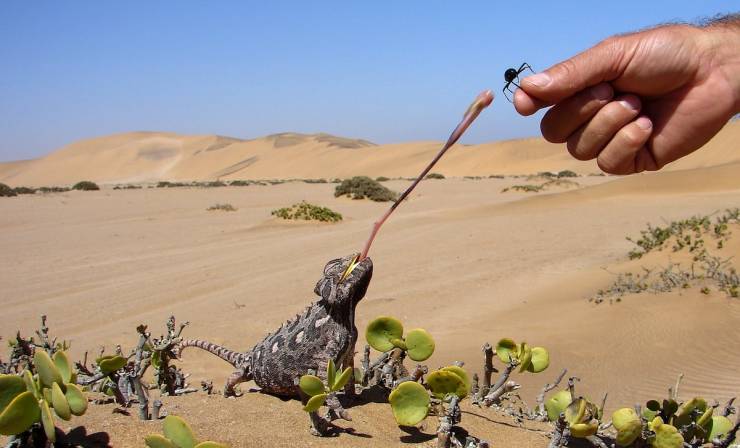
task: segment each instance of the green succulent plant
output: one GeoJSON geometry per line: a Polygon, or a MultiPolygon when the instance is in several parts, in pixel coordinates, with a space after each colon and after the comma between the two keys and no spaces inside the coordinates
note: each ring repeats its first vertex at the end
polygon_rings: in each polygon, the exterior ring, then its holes
{"type": "Polygon", "coordinates": [[[614,412],[612,416],[612,422],[614,427],[617,431],[616,441],[619,447],[626,447],[632,444],[642,434],[643,424],[641,418],[637,414],[633,408],[623,408],[614,412]]]}
{"type": "Polygon", "coordinates": [[[565,418],[568,424],[571,436],[578,438],[585,438],[597,433],[600,422],[601,412],[596,405],[583,398],[578,398],[570,403],[564,412],[565,418]]]}
{"type": "Polygon", "coordinates": [[[430,405],[430,399],[428,391],[421,384],[412,381],[408,381],[402,383],[391,392],[389,396],[389,402],[391,406],[394,417],[400,426],[413,426],[419,423],[427,417],[430,405]]]}
{"type": "Polygon", "coordinates": [[[651,436],[648,441],[651,447],[658,448],[682,448],[684,443],[684,439],[676,427],[669,424],[664,423],[660,417],[655,417],[648,425],[650,430],[654,432],[654,436],[651,436]]]}
{"type": "Polygon", "coordinates": [[[674,446],[666,443],[672,443],[674,431],[669,428],[674,428],[684,441],[689,443],[696,442],[708,442],[729,432],[734,424],[725,416],[713,416],[714,409],[707,404],[706,400],[700,397],[695,397],[681,404],[672,399],[663,400],[662,404],[656,400],[649,400],[642,412],[642,417],[649,422],[648,427],[660,426],[656,423],[658,419],[666,428],[661,428],[660,439],[656,431],[655,440],[650,439],[653,446],[668,447],[674,446]]]}
{"type": "Polygon", "coordinates": [[[310,397],[303,410],[307,412],[315,412],[323,405],[329,393],[338,391],[345,386],[353,374],[353,369],[349,367],[345,368],[340,374],[337,374],[334,362],[331,358],[327,365],[326,385],[319,377],[312,375],[303,375],[299,381],[299,386],[302,391],[310,397]]]}
{"type": "Polygon", "coordinates": [[[520,368],[520,372],[528,371],[534,373],[539,373],[545,370],[549,365],[549,355],[546,349],[542,347],[531,347],[525,342],[518,344],[511,339],[507,338],[503,338],[497,344],[496,349],[496,353],[498,357],[503,363],[508,364],[513,361],[517,362],[520,368]]]}
{"type": "Polygon", "coordinates": [[[179,416],[169,415],[164,419],[163,426],[164,435],[154,434],[149,435],[144,439],[147,447],[152,448],[228,448],[226,445],[210,441],[198,442],[192,429],[188,423],[179,416]]]}
{"type": "Polygon", "coordinates": [[[470,393],[471,387],[470,379],[466,371],[458,366],[449,366],[430,373],[425,380],[426,387],[414,381],[405,381],[398,385],[389,396],[389,400],[395,419],[400,426],[414,426],[427,417],[430,407],[430,392],[436,398],[448,402],[454,396],[461,400],[470,393]]]}
{"type": "Polygon", "coordinates": [[[396,348],[403,350],[407,354],[409,358],[415,361],[423,361],[429,358],[433,354],[435,347],[434,341],[430,334],[425,330],[421,328],[410,330],[405,337],[402,323],[393,317],[381,316],[369,323],[366,332],[366,338],[370,346],[381,352],[386,352],[396,348]]]}
{"type": "Polygon", "coordinates": [[[451,395],[455,395],[461,399],[465,398],[469,393],[471,388],[470,380],[465,370],[457,366],[449,366],[430,373],[426,379],[426,383],[434,396],[439,399],[445,399],[451,395]]]}
{"type": "Polygon", "coordinates": [[[0,435],[16,435],[26,432],[35,424],[40,423],[48,440],[55,442],[55,423],[54,414],[65,421],[84,414],[87,409],[87,399],[82,391],[74,382],[76,375],[64,351],[57,351],[51,358],[46,351],[37,349],[33,358],[33,366],[37,374],[33,376],[28,369],[20,375],[0,375],[0,435]]]}
{"type": "Polygon", "coordinates": [[[571,393],[567,390],[561,390],[550,397],[544,404],[549,421],[556,421],[572,401],[571,393]]]}

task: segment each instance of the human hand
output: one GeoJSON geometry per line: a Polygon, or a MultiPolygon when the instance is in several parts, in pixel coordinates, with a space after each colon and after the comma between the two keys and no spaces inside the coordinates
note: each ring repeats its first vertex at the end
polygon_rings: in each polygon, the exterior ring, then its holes
{"type": "Polygon", "coordinates": [[[541,131],[546,140],[556,143],[567,142],[568,151],[579,160],[597,159],[597,164],[603,171],[614,174],[627,174],[660,169],[665,165],[698,149],[720,130],[729,119],[740,110],[740,22],[735,15],[734,20],[702,28],[684,25],[667,26],[627,35],[612,37],[589,49],[540,73],[524,78],[514,96],[515,109],[522,115],[531,115],[539,109],[552,105],[541,121],[541,131]]]}

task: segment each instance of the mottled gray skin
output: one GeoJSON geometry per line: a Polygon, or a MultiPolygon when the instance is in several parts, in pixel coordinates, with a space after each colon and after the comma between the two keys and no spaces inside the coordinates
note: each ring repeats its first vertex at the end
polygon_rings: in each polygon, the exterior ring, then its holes
{"type": "Polygon", "coordinates": [[[373,267],[371,259],[366,258],[356,266],[346,279],[340,280],[355,255],[333,260],[326,264],[322,277],[317,283],[314,292],[321,298],[305,309],[302,314],[287,322],[245,353],[236,352],[203,340],[185,340],[180,345],[181,349],[192,346],[206,350],[220,357],[235,366],[237,370],[228,380],[225,389],[225,395],[234,395],[234,385],[244,381],[253,380],[265,392],[278,395],[298,396],[300,392],[295,381],[310,370],[316,371],[320,376],[325,373],[327,363],[331,358],[337,366],[353,367],[354,350],[358,335],[355,323],[355,309],[358,302],[364,297],[372,276],[373,267]]]}

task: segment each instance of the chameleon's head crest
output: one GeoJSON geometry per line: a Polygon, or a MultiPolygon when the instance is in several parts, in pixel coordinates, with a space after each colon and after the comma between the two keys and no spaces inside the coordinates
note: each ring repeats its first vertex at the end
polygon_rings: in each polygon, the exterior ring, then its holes
{"type": "Polygon", "coordinates": [[[366,258],[358,262],[359,254],[354,254],[341,258],[332,260],[326,264],[322,278],[317,283],[315,289],[315,293],[320,296],[331,305],[342,303],[348,300],[352,300],[355,304],[364,297],[366,291],[372,276],[373,266],[371,259],[366,258]]]}

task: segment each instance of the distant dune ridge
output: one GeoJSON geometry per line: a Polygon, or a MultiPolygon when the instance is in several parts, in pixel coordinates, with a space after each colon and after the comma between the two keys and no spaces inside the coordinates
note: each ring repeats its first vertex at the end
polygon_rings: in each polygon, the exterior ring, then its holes
{"type": "MultiPolygon", "coordinates": [[[[359,175],[398,177],[414,177],[439,150],[441,142],[425,141],[378,145],[365,140],[340,137],[324,134],[281,133],[251,140],[247,140],[215,135],[185,135],[163,132],[132,132],[83,140],[70,144],[39,159],[0,163],[0,182],[15,186],[25,185],[32,186],[69,184],[85,179],[104,184],[151,182],[163,180],[267,179],[274,178],[329,178],[359,175]]],[[[447,154],[434,170],[448,176],[486,176],[494,174],[525,174],[568,169],[582,174],[599,172],[594,162],[581,162],[570,157],[564,145],[550,144],[539,137],[469,145],[459,145],[447,154]]],[[[669,165],[665,170],[680,170],[713,166],[740,161],[740,122],[733,120],[702,150],[669,165]]]]}

